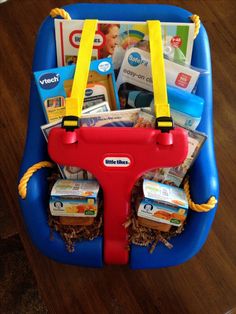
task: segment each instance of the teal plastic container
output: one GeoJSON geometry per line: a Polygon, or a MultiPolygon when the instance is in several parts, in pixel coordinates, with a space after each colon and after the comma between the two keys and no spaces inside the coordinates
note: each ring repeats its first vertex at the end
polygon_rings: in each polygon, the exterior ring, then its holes
{"type": "Polygon", "coordinates": [[[182,125],[192,129],[196,129],[199,124],[200,123],[204,107],[204,99],[196,95],[182,90],[174,87],[168,86],[167,89],[168,96],[168,100],[170,105],[171,113],[174,121],[180,125],[182,125]]]}

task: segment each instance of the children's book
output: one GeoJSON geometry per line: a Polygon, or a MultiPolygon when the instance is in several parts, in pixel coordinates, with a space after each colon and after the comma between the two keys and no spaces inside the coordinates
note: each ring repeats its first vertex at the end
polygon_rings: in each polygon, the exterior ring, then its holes
{"type": "MultiPolygon", "coordinates": [[[[119,69],[123,60],[126,50],[138,44],[144,40],[148,40],[148,30],[146,22],[110,21],[99,21],[94,41],[94,45],[92,55],[92,59],[99,59],[108,57],[112,57],[114,69],[117,70],[119,69]]],[[[161,22],[163,45],[163,50],[166,57],[175,62],[189,65],[191,61],[194,37],[194,33],[195,23],[165,23],[161,22]]],[[[79,47],[84,20],[69,20],[55,19],[55,29],[57,56],[58,67],[76,63],[77,55],[77,51],[79,47]]]]}

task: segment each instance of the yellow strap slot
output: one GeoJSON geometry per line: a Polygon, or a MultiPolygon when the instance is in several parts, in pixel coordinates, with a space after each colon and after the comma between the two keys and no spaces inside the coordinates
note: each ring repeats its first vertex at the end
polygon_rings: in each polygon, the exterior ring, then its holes
{"type": "Polygon", "coordinates": [[[64,123],[64,127],[68,127],[69,126],[73,127],[77,127],[78,123],[77,121],[73,121],[67,120],[69,121],[65,120],[64,123]]]}
{"type": "Polygon", "coordinates": [[[74,78],[72,87],[71,96],[68,98],[66,98],[66,116],[73,116],[80,117],[81,115],[88,78],[93,46],[94,40],[97,24],[97,20],[85,20],[83,27],[82,35],[81,37],[76,66],[74,78]]]}
{"type": "MultiPolygon", "coordinates": [[[[163,53],[162,42],[161,25],[160,21],[149,20],[147,21],[149,33],[150,51],[151,64],[153,84],[154,102],[154,111],[156,118],[163,117],[170,117],[170,111],[167,97],[166,82],[163,53]]],[[[165,126],[167,125],[162,125],[165,126]]]]}

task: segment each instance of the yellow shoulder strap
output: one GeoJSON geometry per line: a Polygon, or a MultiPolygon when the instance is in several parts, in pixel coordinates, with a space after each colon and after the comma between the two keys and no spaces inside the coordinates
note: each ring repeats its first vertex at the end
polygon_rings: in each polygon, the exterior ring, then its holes
{"type": "MultiPolygon", "coordinates": [[[[77,118],[81,117],[86,87],[87,85],[91,59],[94,40],[97,24],[97,20],[85,20],[84,24],[81,38],[80,43],[75,71],[72,88],[71,95],[70,97],[66,98],[66,117],[77,117],[77,118]]],[[[63,124],[64,127],[72,127],[72,128],[77,126],[77,122],[73,119],[64,119],[63,124]]]]}
{"type": "MultiPolygon", "coordinates": [[[[81,116],[88,77],[94,40],[97,24],[97,20],[85,20],[82,33],[76,66],[71,95],[70,97],[66,98],[66,116],[63,120],[63,127],[72,129],[78,126],[78,120],[81,116]]],[[[159,21],[147,21],[149,33],[150,48],[151,64],[153,81],[154,103],[154,109],[157,120],[157,127],[167,129],[172,128],[173,124],[170,115],[170,111],[167,98],[166,83],[164,64],[162,44],[161,26],[159,21]]]]}
{"type": "Polygon", "coordinates": [[[152,20],[147,21],[149,34],[150,50],[150,54],[152,74],[153,83],[154,103],[154,112],[157,119],[159,119],[157,127],[163,128],[162,127],[167,128],[172,127],[173,123],[170,117],[170,111],[167,97],[166,80],[163,53],[162,42],[161,25],[160,21],[152,20]]]}

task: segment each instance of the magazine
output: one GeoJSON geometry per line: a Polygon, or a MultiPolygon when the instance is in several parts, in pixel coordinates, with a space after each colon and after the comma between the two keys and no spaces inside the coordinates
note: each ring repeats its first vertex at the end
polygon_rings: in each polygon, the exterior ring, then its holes
{"type": "MultiPolygon", "coordinates": [[[[136,45],[144,40],[148,40],[148,30],[146,22],[110,21],[99,21],[98,24],[93,46],[92,59],[99,59],[108,57],[112,57],[114,69],[119,70],[125,54],[126,50],[136,45]]],[[[194,37],[194,33],[195,23],[179,23],[161,22],[162,31],[163,47],[164,55],[171,60],[178,63],[185,63],[186,65],[190,65],[191,61],[194,37]]],[[[69,20],[55,19],[55,29],[57,56],[58,67],[76,63],[77,58],[77,51],[79,47],[84,20],[69,20]]]]}
{"type": "MultiPolygon", "coordinates": [[[[185,129],[188,135],[188,153],[186,158],[184,162],[180,165],[176,167],[168,168],[161,168],[146,172],[142,177],[151,180],[178,187],[180,186],[187,172],[192,166],[198,155],[207,137],[205,134],[196,130],[192,130],[186,127],[181,126],[174,122],[175,127],[179,127],[185,129]]],[[[154,128],[155,124],[155,118],[151,112],[147,109],[141,109],[138,115],[137,122],[134,127],[154,128]]]]}
{"type": "Polygon", "coordinates": [[[198,155],[204,143],[207,138],[206,134],[203,133],[198,131],[189,129],[185,127],[180,126],[175,123],[175,126],[183,128],[187,131],[188,135],[188,152],[187,157],[183,163],[177,167],[170,168],[166,170],[166,175],[165,173],[164,178],[162,181],[163,183],[171,185],[178,187],[182,184],[184,178],[187,172],[192,166],[198,155]]]}

